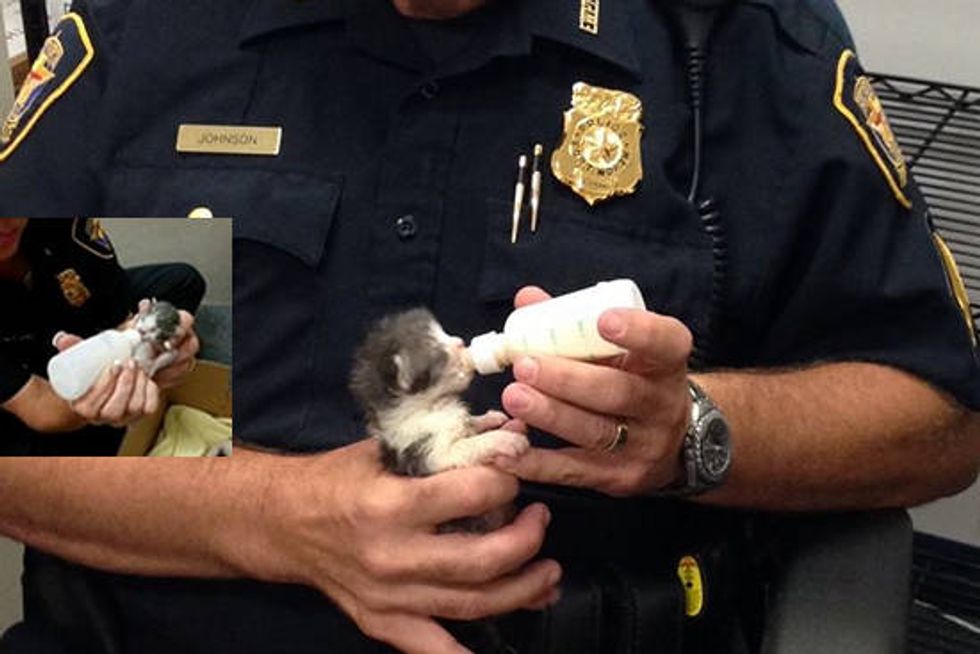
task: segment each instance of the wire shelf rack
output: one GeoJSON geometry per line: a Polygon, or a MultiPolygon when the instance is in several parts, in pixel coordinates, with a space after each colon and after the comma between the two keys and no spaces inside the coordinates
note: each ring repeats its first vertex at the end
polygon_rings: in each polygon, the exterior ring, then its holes
{"type": "Polygon", "coordinates": [[[975,328],[980,324],[980,89],[892,75],[873,73],[871,77],[910,167],[929,205],[935,227],[953,252],[968,291],[975,328]]]}

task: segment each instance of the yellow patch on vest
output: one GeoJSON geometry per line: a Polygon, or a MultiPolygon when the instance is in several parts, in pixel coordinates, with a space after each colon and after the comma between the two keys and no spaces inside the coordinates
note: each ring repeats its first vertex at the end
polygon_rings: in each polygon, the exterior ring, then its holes
{"type": "Polygon", "coordinates": [[[966,286],[952,252],[940,235],[933,233],[933,239],[945,269],[951,292],[964,318],[974,347],[978,346],[977,334],[972,314],[971,305],[966,286]]]}
{"type": "Polygon", "coordinates": [[[835,107],[853,127],[885,178],[895,197],[904,207],[911,209],[912,203],[904,192],[909,180],[907,163],[885,113],[881,101],[867,76],[857,74],[857,60],[854,51],[845,50],[839,60],[833,101],[835,107]]]}
{"type": "Polygon", "coordinates": [[[6,160],[24,140],[47,110],[68,91],[86,69],[94,57],[94,49],[82,19],[78,14],[68,13],[60,20],[51,36],[46,40],[38,57],[27,76],[9,113],[0,128],[0,163],[6,160]]]}

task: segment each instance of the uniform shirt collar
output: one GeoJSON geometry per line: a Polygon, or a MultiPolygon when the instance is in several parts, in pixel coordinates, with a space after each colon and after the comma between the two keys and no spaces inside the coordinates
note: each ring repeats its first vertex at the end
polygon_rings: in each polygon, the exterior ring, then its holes
{"type": "Polygon", "coordinates": [[[342,19],[348,15],[348,9],[344,0],[253,0],[245,16],[240,35],[240,42],[244,43],[256,38],[295,28],[299,28],[342,19]]]}
{"type": "MultiPolygon", "coordinates": [[[[527,47],[526,35],[546,39],[589,53],[612,63],[628,71],[637,77],[642,77],[642,70],[636,51],[636,38],[628,17],[630,3],[623,0],[605,0],[601,6],[599,33],[595,36],[579,29],[580,2],[573,0],[501,0],[518,4],[519,24],[523,25],[526,34],[506,35],[507,49],[514,53],[527,47]]],[[[240,37],[242,43],[271,34],[338,20],[354,19],[365,14],[358,10],[361,3],[356,0],[253,0],[244,20],[240,37]]]]}
{"type": "Polygon", "coordinates": [[[636,38],[629,16],[634,4],[628,0],[605,0],[600,3],[599,33],[594,35],[580,29],[581,2],[574,0],[515,0],[520,2],[526,28],[534,36],[554,41],[591,54],[612,63],[629,72],[638,78],[642,78],[642,68],[636,49],[636,38]]]}

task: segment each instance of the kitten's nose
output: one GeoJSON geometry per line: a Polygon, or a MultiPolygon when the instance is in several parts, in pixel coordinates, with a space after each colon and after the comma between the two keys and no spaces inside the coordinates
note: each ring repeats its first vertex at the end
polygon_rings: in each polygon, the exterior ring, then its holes
{"type": "Polygon", "coordinates": [[[452,348],[457,349],[461,349],[465,347],[465,343],[463,339],[459,337],[450,337],[449,343],[452,348]]]}

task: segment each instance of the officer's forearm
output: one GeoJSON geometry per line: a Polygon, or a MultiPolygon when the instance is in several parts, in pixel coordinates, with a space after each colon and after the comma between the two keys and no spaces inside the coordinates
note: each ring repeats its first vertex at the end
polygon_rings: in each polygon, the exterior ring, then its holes
{"type": "Polygon", "coordinates": [[[31,429],[39,433],[61,433],[79,430],[87,424],[84,418],[77,414],[66,401],[56,395],[48,382],[40,377],[32,376],[28,382],[15,396],[2,405],[3,409],[12,413],[31,429]]]}
{"type": "Polygon", "coordinates": [[[236,450],[234,457],[222,459],[62,459],[0,459],[0,533],[73,561],[102,569],[146,575],[217,577],[239,576],[244,573],[228,560],[237,560],[235,549],[246,546],[245,540],[261,533],[255,513],[262,508],[261,496],[277,469],[278,457],[236,450]]]}
{"type": "Polygon", "coordinates": [[[976,478],[980,457],[980,420],[916,378],[898,370],[870,364],[840,363],[787,372],[717,373],[695,376],[730,419],[735,456],[730,476],[724,487],[701,498],[706,502],[777,509],[821,509],[912,506],[962,490],[976,478]]]}

